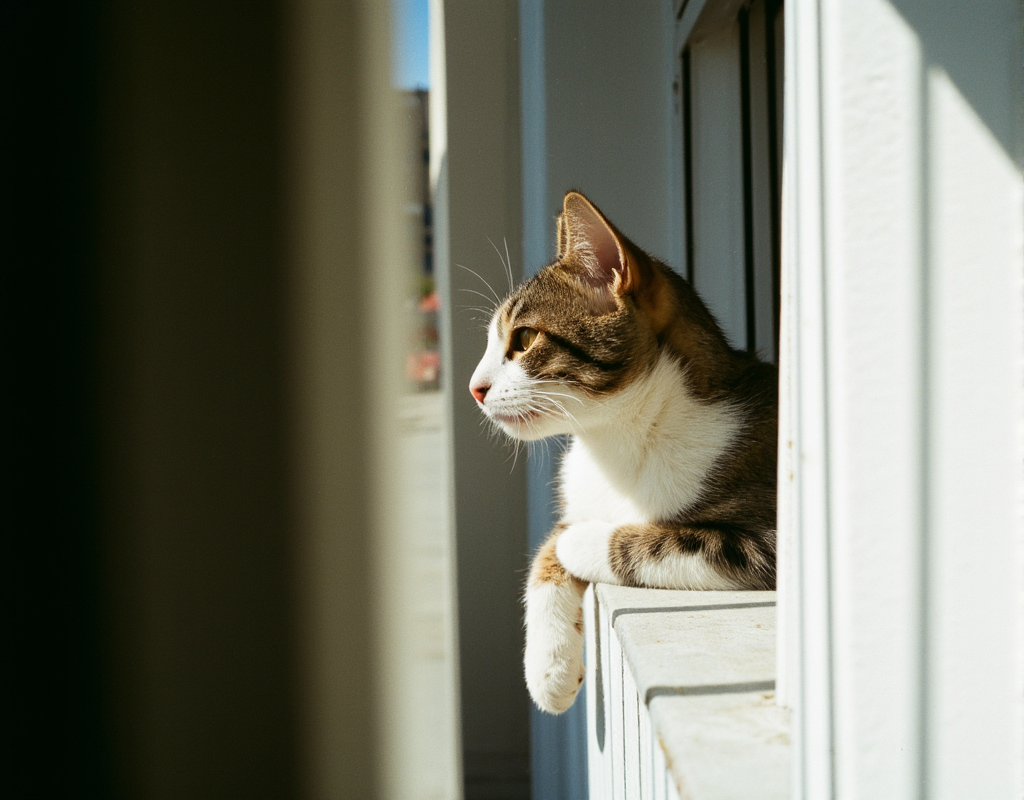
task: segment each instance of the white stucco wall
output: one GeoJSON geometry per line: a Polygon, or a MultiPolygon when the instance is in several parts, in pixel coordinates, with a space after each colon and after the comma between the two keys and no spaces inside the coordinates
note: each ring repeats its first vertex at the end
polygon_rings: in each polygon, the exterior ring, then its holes
{"type": "Polygon", "coordinates": [[[787,318],[794,345],[786,362],[795,387],[789,417],[795,449],[792,495],[794,548],[786,585],[789,615],[782,664],[796,704],[797,792],[805,797],[1019,797],[1024,791],[1024,546],[1022,456],[1024,189],[1021,173],[1021,7],[1012,1],[973,4],[968,19],[960,6],[872,0],[854,5],[788,2],[786,260],[784,293],[793,295],[787,318]]]}

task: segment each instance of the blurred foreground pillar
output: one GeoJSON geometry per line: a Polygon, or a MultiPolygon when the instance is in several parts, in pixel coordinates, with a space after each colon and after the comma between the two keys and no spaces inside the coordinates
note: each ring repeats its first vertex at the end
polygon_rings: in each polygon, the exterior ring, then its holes
{"type": "Polygon", "coordinates": [[[392,418],[400,386],[398,305],[406,242],[400,214],[400,135],[391,109],[388,4],[331,2],[188,4],[159,0],[143,4],[115,2],[62,17],[54,8],[22,9],[6,18],[10,126],[19,131],[17,216],[7,224],[17,287],[8,290],[34,318],[17,343],[30,376],[15,381],[22,435],[7,453],[23,465],[11,499],[28,519],[6,561],[19,580],[6,582],[8,626],[19,638],[5,656],[20,676],[5,689],[6,783],[19,797],[362,798],[393,795],[403,761],[398,739],[403,609],[387,560],[397,495],[392,418]]]}

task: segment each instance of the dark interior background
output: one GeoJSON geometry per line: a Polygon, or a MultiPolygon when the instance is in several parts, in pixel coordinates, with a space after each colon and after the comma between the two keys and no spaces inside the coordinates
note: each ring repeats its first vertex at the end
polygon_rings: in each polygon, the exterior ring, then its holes
{"type": "Polygon", "coordinates": [[[4,794],[9,797],[287,797],[299,792],[294,683],[287,382],[287,275],[282,242],[288,219],[283,176],[283,3],[212,4],[159,2],[6,3],[2,14],[5,148],[4,193],[5,460],[3,756],[4,794]]]}

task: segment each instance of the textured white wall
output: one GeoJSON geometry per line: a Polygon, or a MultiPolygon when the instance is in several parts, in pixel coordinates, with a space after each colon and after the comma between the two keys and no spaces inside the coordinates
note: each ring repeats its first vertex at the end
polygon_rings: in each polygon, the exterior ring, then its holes
{"type": "Polygon", "coordinates": [[[869,0],[856,4],[787,3],[787,170],[785,294],[791,292],[793,423],[795,481],[792,491],[795,549],[785,595],[799,610],[784,642],[786,676],[795,689],[798,794],[809,797],[1020,797],[1024,789],[1024,543],[1022,457],[1024,190],[1021,173],[1021,7],[1010,0],[972,5],[969,21],[954,4],[869,0]]]}
{"type": "Polygon", "coordinates": [[[912,796],[919,777],[921,700],[919,685],[922,612],[920,551],[924,523],[922,506],[924,313],[921,230],[922,172],[921,54],[917,36],[884,0],[870,0],[848,13],[824,14],[823,23],[825,186],[824,250],[831,553],[833,582],[833,666],[837,793],[912,796]]]}

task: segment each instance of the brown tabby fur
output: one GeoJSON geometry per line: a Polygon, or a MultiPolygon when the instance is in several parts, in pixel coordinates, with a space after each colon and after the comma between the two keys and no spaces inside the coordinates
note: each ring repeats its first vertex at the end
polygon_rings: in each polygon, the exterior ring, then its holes
{"type": "MultiPolygon", "coordinates": [[[[530,377],[563,381],[594,397],[612,394],[652,368],[663,349],[673,354],[683,368],[688,389],[696,398],[711,403],[724,403],[737,411],[743,422],[735,442],[705,478],[699,501],[672,516],[645,524],[621,526],[612,537],[609,558],[612,569],[625,585],[637,585],[641,563],[673,553],[701,553],[709,564],[738,587],[765,589],[775,587],[777,369],[750,353],[731,348],[712,315],[687,281],[627,239],[581,195],[570,191],[559,219],[558,259],[520,287],[499,309],[499,332],[507,339],[516,328],[529,327],[541,331],[535,344],[519,356],[530,377]],[[574,231],[580,231],[578,216],[595,211],[613,234],[624,268],[615,273],[611,288],[593,276],[593,254],[574,248],[574,231]]],[[[538,553],[532,576],[534,580],[563,582],[565,573],[553,552],[561,525],[538,553]]]]}

